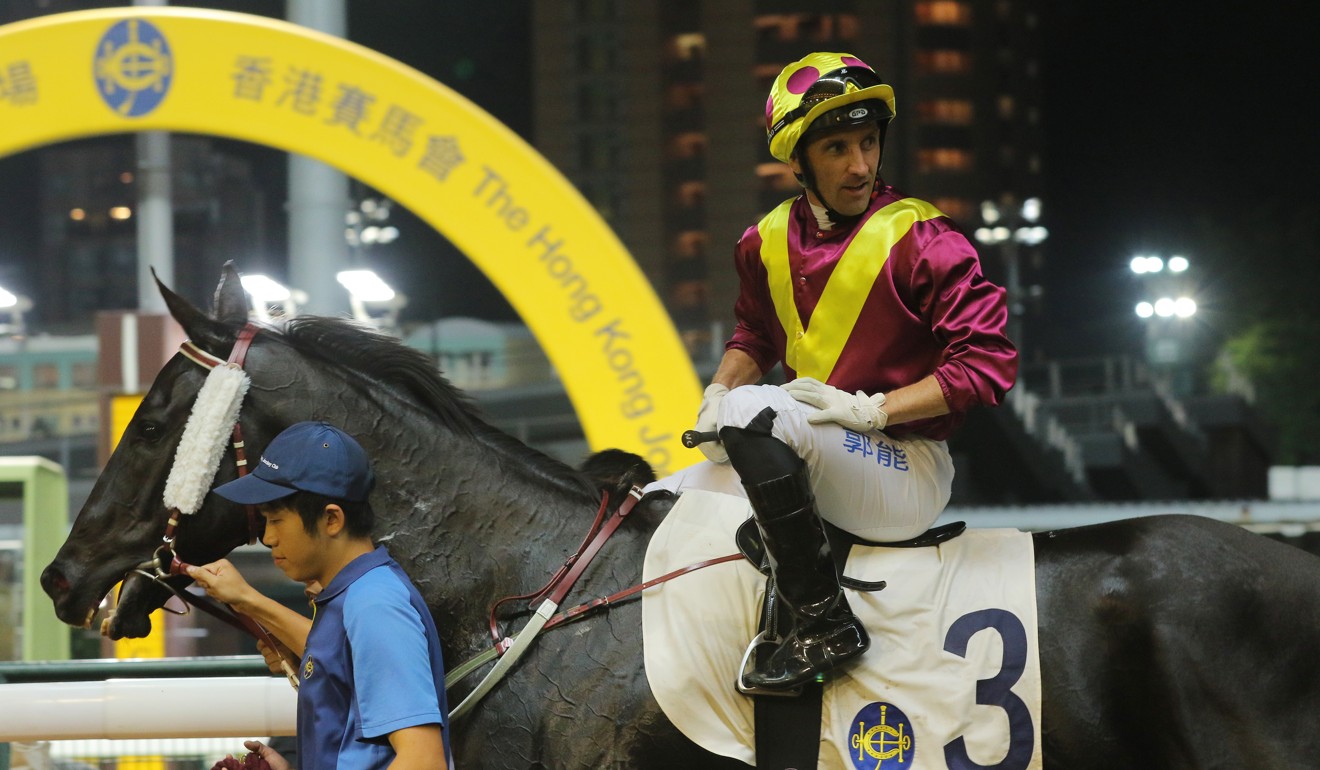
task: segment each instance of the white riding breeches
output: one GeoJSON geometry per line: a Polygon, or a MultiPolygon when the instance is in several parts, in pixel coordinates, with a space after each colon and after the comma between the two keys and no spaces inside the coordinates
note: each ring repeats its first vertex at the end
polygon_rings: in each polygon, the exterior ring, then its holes
{"type": "MultiPolygon", "coordinates": [[[[895,438],[879,433],[857,433],[834,423],[810,424],[806,417],[819,409],[797,401],[778,385],[743,386],[727,393],[720,405],[718,426],[745,427],[767,407],[776,412],[771,434],[791,447],[806,464],[821,517],[866,541],[891,542],[915,537],[928,529],[948,504],[954,468],[945,442],[916,437],[895,438]]],[[[685,468],[648,486],[647,490],[661,488],[680,493],[686,487],[746,496],[733,466],[706,461],[685,468]]]]}

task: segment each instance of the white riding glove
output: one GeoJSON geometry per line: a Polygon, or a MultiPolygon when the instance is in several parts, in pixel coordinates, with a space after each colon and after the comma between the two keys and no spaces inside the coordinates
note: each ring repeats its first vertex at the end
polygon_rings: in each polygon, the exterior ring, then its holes
{"type": "Polygon", "coordinates": [[[867,433],[881,430],[887,426],[888,415],[882,408],[886,400],[884,393],[869,395],[859,391],[854,395],[810,377],[801,377],[781,386],[797,401],[818,407],[821,411],[808,415],[808,422],[812,424],[834,422],[850,430],[867,433]]]}
{"type": "MultiPolygon", "coordinates": [[[[701,432],[713,432],[718,430],[717,421],[719,406],[723,398],[730,390],[722,384],[712,383],[703,391],[703,399],[699,408],[695,430],[701,432]]],[[[730,460],[721,441],[715,440],[703,443],[697,446],[710,462],[725,464],[730,460]]]]}

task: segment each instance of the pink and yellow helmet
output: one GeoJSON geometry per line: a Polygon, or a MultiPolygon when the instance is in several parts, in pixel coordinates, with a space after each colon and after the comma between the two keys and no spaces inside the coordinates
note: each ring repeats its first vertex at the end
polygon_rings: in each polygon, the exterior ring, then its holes
{"type": "Polygon", "coordinates": [[[869,122],[887,122],[895,115],[895,99],[891,86],[883,83],[875,71],[855,56],[844,53],[812,53],[784,68],[774,82],[766,106],[767,137],[772,157],[787,163],[801,138],[810,131],[832,126],[853,125],[869,122]],[[839,108],[857,105],[848,111],[839,108]]]}

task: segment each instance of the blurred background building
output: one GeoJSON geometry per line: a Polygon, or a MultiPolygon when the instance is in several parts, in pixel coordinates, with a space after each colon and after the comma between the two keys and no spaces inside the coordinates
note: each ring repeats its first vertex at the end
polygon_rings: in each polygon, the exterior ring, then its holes
{"type": "MultiPolygon", "coordinates": [[[[816,50],[857,52],[896,89],[897,116],[888,133],[881,172],[886,178],[928,200],[970,230],[980,225],[982,201],[1012,203],[1043,195],[1043,175],[1038,38],[1041,26],[1032,1],[985,3],[933,0],[837,1],[748,0],[621,3],[599,0],[573,3],[534,3],[535,145],[576,184],[619,233],[664,299],[694,359],[718,358],[729,329],[729,311],[738,292],[730,254],[742,231],[800,188],[787,167],[769,156],[761,107],[775,77],[786,64],[816,50]]],[[[1008,284],[1010,253],[994,248],[985,260],[987,272],[1001,285],[1008,284]]]]}
{"type": "MultiPolygon", "coordinates": [[[[1175,316],[1126,316],[1127,347],[1059,352],[1044,345],[1052,330],[1046,314],[1074,248],[1050,236],[1051,192],[1042,41],[1049,32],[1039,0],[593,0],[512,2],[492,10],[399,0],[387,10],[350,0],[347,37],[421,69],[489,110],[535,146],[583,192],[620,236],[666,304],[701,376],[709,377],[731,330],[736,281],[730,254],[741,231],[798,188],[790,173],[765,150],[763,106],[771,81],[784,65],[813,50],[843,50],[861,55],[896,88],[898,114],[888,133],[882,173],[888,181],[944,210],[979,246],[985,273],[1010,292],[1012,335],[1023,350],[1021,378],[1003,409],[975,411],[952,445],[958,468],[955,506],[1265,497],[1275,442],[1255,407],[1251,381],[1230,365],[1215,370],[1216,344],[1193,343],[1194,328],[1175,316]],[[446,15],[446,38],[416,20],[446,15]]],[[[134,307],[138,297],[135,217],[141,169],[132,137],[102,137],[58,144],[0,160],[0,284],[32,303],[8,348],[0,348],[0,410],[23,415],[3,452],[47,454],[90,482],[95,466],[92,429],[59,416],[34,417],[34,392],[68,392],[85,404],[96,395],[74,371],[53,376],[37,359],[43,334],[88,335],[98,313],[134,307]]],[[[390,326],[479,399],[493,422],[533,445],[576,464],[588,449],[555,372],[499,295],[448,242],[410,214],[356,181],[344,203],[346,235],[355,254],[408,296],[390,308],[390,326]],[[389,215],[390,238],[366,219],[367,203],[389,215]]],[[[170,142],[176,291],[204,306],[224,261],[233,258],[243,272],[288,276],[287,182],[283,152],[212,137],[175,135],[170,142]]],[[[63,0],[0,0],[0,23],[116,3],[63,0]]],[[[284,2],[231,0],[193,5],[284,17],[284,2]]],[[[1124,270],[1130,254],[1111,257],[1124,270]]]]}

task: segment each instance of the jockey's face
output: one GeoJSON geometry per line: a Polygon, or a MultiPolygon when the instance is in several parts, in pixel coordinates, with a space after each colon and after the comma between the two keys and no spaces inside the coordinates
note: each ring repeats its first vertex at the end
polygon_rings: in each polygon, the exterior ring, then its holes
{"type": "MultiPolygon", "coordinates": [[[[815,177],[815,189],[808,189],[808,197],[818,205],[824,205],[845,216],[859,215],[867,209],[879,166],[881,152],[879,127],[875,122],[862,125],[833,130],[808,138],[805,150],[806,161],[815,177]]],[[[799,156],[795,155],[789,163],[795,173],[801,175],[803,171],[799,156]]]]}

